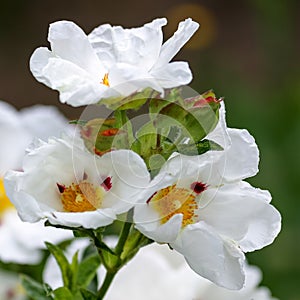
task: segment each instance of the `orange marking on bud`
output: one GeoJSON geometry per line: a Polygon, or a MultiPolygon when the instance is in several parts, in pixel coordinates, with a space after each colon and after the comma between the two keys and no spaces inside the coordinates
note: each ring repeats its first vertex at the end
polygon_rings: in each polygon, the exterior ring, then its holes
{"type": "Polygon", "coordinates": [[[101,135],[104,136],[112,136],[116,135],[119,131],[119,129],[115,128],[109,128],[111,129],[107,129],[100,132],[101,135]]]}

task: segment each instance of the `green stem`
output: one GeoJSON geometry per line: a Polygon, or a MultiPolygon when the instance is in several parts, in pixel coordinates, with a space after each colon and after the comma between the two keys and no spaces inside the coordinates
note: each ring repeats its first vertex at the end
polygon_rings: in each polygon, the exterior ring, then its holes
{"type": "MultiPolygon", "coordinates": [[[[127,219],[123,226],[117,245],[115,248],[114,252],[118,259],[113,268],[109,268],[103,264],[106,268],[107,272],[103,283],[101,287],[98,292],[97,299],[103,299],[103,298],[108,290],[111,283],[117,273],[122,266],[122,260],[121,256],[124,250],[124,246],[128,238],[131,228],[132,224],[130,221],[132,217],[132,211],[129,211],[127,215],[127,219]]],[[[101,253],[98,254],[101,256],[101,253]]]]}
{"type": "Polygon", "coordinates": [[[124,223],[119,239],[118,243],[115,249],[115,254],[119,256],[119,258],[121,254],[122,254],[124,246],[128,237],[131,227],[132,223],[129,220],[131,214],[129,211],[127,217],[127,222],[124,223]]]}
{"type": "Polygon", "coordinates": [[[113,272],[107,272],[103,283],[97,295],[97,300],[103,300],[103,299],[109,288],[112,281],[117,273],[117,271],[113,272]]]}

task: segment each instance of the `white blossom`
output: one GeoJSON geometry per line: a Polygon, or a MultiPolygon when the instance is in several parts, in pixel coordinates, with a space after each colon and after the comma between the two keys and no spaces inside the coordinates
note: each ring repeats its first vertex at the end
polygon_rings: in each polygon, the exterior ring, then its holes
{"type": "Polygon", "coordinates": [[[47,219],[53,224],[75,227],[96,228],[110,224],[116,219],[117,215],[128,211],[134,204],[133,199],[139,188],[143,187],[150,179],[144,161],[136,154],[129,150],[118,150],[107,153],[100,157],[92,154],[85,149],[82,140],[77,138],[73,141],[65,137],[64,139],[50,138],[48,143],[40,141],[33,145],[23,162],[23,172],[9,171],[5,177],[5,187],[8,196],[17,209],[22,221],[35,222],[41,219],[47,219]]]}
{"type": "Polygon", "coordinates": [[[61,134],[59,133],[67,128],[67,120],[54,106],[37,105],[30,107],[24,108],[18,112],[13,106],[0,100],[0,136],[1,140],[0,155],[0,176],[2,177],[7,170],[12,169],[20,169],[23,157],[25,154],[26,147],[30,144],[34,137],[42,139],[47,139],[49,136],[61,134]]]}
{"type": "Polygon", "coordinates": [[[152,20],[154,21],[138,28],[125,29],[120,26],[102,25],[96,28],[87,36],[75,23],[68,21],[59,21],[50,25],[48,37],[52,50],[42,47],[35,50],[30,61],[30,68],[36,79],[53,89],[58,90],[60,94],[60,101],[75,106],[81,106],[99,102],[101,99],[116,96],[127,96],[134,92],[150,87],[163,94],[164,89],[188,84],[193,78],[187,62],[170,62],[171,60],[196,31],[199,25],[191,19],[187,19],[179,24],[178,29],[173,36],[163,44],[163,37],[162,28],[168,21],[164,18],[152,20]]]}
{"type": "MultiPolygon", "coordinates": [[[[138,203],[135,207],[134,219],[136,226],[143,234],[160,243],[167,243],[184,256],[187,262],[193,270],[202,276],[223,287],[231,289],[241,289],[244,284],[244,252],[254,251],[272,243],[280,231],[281,223],[281,217],[278,211],[270,204],[271,196],[269,192],[255,188],[243,180],[256,174],[258,170],[259,153],[253,137],[245,130],[231,129],[226,129],[228,137],[224,151],[211,151],[201,155],[191,157],[177,154],[168,160],[159,173],[152,181],[138,196],[138,203]]],[[[212,136],[218,137],[218,132],[214,132],[212,136]]],[[[220,117],[221,123],[225,116],[220,117]]]]}
{"type": "Polygon", "coordinates": [[[256,267],[246,265],[245,272],[246,278],[244,288],[238,291],[233,291],[222,288],[199,276],[188,267],[181,255],[174,251],[170,251],[166,245],[152,244],[141,249],[135,257],[125,266],[119,271],[111,285],[106,296],[106,300],[120,300],[124,299],[139,300],[163,300],[167,299],[178,300],[189,300],[193,299],[198,300],[204,299],[209,300],[275,300],[271,295],[269,290],[264,287],[258,287],[261,280],[261,271],[256,267]]]}

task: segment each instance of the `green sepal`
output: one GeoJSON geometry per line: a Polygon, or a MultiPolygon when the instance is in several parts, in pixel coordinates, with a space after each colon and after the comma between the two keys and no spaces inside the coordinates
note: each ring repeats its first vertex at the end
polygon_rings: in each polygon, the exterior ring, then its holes
{"type": "Polygon", "coordinates": [[[218,111],[213,111],[209,105],[204,106],[200,108],[192,108],[188,110],[181,106],[175,103],[171,103],[161,109],[155,120],[154,125],[158,128],[169,128],[173,126],[179,127],[182,131],[183,135],[191,139],[196,142],[201,140],[210,132],[214,129],[218,122],[218,111]]]}
{"type": "Polygon", "coordinates": [[[80,289],[80,292],[82,296],[83,300],[97,300],[97,295],[90,291],[91,290],[84,289],[80,289]]]}
{"type": "Polygon", "coordinates": [[[178,152],[185,155],[191,156],[196,155],[200,155],[205,153],[208,151],[220,151],[224,150],[223,147],[216,143],[212,141],[205,139],[203,140],[193,144],[179,144],[177,147],[177,152],[178,152]]]}
{"type": "Polygon", "coordinates": [[[87,123],[87,121],[78,119],[74,119],[76,120],[71,120],[70,119],[69,124],[73,124],[83,126],[87,123]]]}
{"type": "Polygon", "coordinates": [[[96,118],[91,120],[84,125],[81,130],[81,136],[84,141],[85,145],[89,151],[96,154],[101,155],[113,149],[117,149],[128,148],[129,141],[128,140],[128,134],[124,129],[120,129],[116,119],[115,118],[107,119],[96,118]]]}
{"type": "Polygon", "coordinates": [[[105,266],[107,270],[114,270],[118,264],[119,258],[115,253],[114,255],[110,249],[110,251],[100,250],[101,252],[101,256],[102,262],[105,266]]]}
{"type": "Polygon", "coordinates": [[[153,97],[153,98],[150,99],[149,106],[149,110],[150,118],[154,116],[150,116],[153,115],[154,115],[160,112],[161,108],[162,109],[169,104],[174,102],[183,103],[183,99],[181,95],[181,89],[179,88],[172,88],[174,89],[170,89],[165,92],[165,96],[163,99],[158,97],[158,98],[153,97]]]}
{"type": "Polygon", "coordinates": [[[49,290],[49,286],[44,285],[34,280],[28,276],[26,275],[21,275],[21,283],[27,295],[28,296],[33,300],[49,300],[54,299],[50,296],[51,290],[49,290]]]}
{"type": "Polygon", "coordinates": [[[120,257],[123,265],[133,258],[140,248],[145,246],[153,242],[153,241],[148,238],[141,233],[137,230],[133,228],[132,228],[130,233],[123,248],[123,250],[120,257]]]}
{"type": "Polygon", "coordinates": [[[132,109],[136,110],[138,109],[147,102],[147,100],[157,96],[159,93],[154,90],[151,88],[147,88],[143,90],[142,91],[133,93],[130,95],[126,97],[113,97],[104,99],[100,101],[100,104],[104,104],[108,108],[112,110],[127,110],[132,109]]]}
{"type": "Polygon", "coordinates": [[[97,252],[96,254],[91,255],[83,260],[79,265],[78,270],[77,276],[76,283],[77,288],[84,288],[88,287],[88,286],[95,276],[97,272],[97,270],[101,262],[101,261],[97,252]]]}

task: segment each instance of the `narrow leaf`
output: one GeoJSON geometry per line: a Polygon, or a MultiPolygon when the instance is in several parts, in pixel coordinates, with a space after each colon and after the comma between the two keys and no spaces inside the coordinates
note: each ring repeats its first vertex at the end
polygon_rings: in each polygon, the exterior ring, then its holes
{"type": "Polygon", "coordinates": [[[93,255],[92,255],[83,260],[79,265],[77,279],[76,283],[78,287],[85,288],[88,286],[95,276],[98,268],[101,262],[98,253],[93,255]]]}
{"type": "Polygon", "coordinates": [[[38,282],[26,275],[21,275],[21,283],[25,290],[27,295],[33,300],[50,300],[53,298],[49,296],[48,292],[41,283],[38,282]]]}
{"type": "Polygon", "coordinates": [[[64,285],[66,287],[70,287],[71,284],[72,272],[70,265],[62,250],[59,247],[48,242],[46,242],[46,245],[48,249],[54,257],[56,260],[60,268],[64,285]]]}

